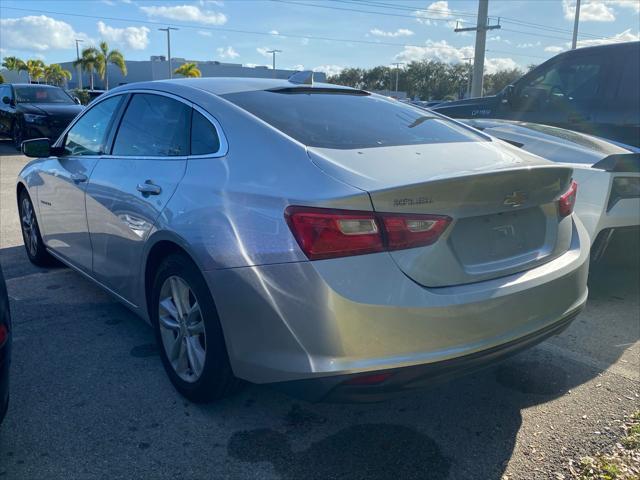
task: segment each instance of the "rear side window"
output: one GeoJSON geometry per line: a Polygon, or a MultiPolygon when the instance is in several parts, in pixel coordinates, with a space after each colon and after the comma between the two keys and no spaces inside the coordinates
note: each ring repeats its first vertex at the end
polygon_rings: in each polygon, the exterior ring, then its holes
{"type": "Polygon", "coordinates": [[[212,154],[218,152],[220,148],[220,142],[218,134],[213,124],[197,111],[194,108],[192,115],[191,138],[191,155],[199,155],[212,154]]]}
{"type": "Polygon", "coordinates": [[[191,107],[173,99],[164,96],[151,94],[135,94],[131,100],[123,117],[114,144],[112,154],[119,156],[184,156],[188,155],[191,107]]]}
{"type": "Polygon", "coordinates": [[[67,155],[79,156],[86,155],[98,155],[104,153],[106,138],[112,119],[124,96],[116,96],[105,100],[91,107],[72,127],[67,134],[65,142],[65,151],[67,155]]]}
{"type": "Polygon", "coordinates": [[[287,88],[284,92],[272,91],[252,91],[227,94],[222,96],[305,145],[323,148],[348,149],[436,143],[486,141],[484,137],[432,113],[399,102],[365,94],[329,93],[325,90],[315,93],[305,89],[300,92],[287,88]]]}

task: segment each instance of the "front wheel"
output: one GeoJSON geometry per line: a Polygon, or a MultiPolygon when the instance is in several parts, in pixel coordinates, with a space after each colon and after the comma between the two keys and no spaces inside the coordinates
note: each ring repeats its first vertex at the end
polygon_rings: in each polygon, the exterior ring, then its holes
{"type": "Polygon", "coordinates": [[[33,205],[29,195],[24,189],[19,196],[19,212],[21,224],[21,230],[27,255],[32,264],[39,266],[46,266],[53,263],[53,259],[47,251],[42,239],[39,228],[33,205]]]}
{"type": "Polygon", "coordinates": [[[199,403],[210,402],[227,396],[237,390],[241,382],[233,374],[229,361],[222,330],[213,299],[204,279],[196,265],[186,255],[174,254],[167,257],[160,266],[155,277],[151,298],[151,319],[154,327],[163,365],[173,385],[180,393],[191,401],[199,403]]]}

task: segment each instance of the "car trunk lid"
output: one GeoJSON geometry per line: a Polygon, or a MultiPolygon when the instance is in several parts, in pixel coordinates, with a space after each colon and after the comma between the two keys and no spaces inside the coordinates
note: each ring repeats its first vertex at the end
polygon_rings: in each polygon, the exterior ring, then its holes
{"type": "Polygon", "coordinates": [[[557,199],[570,187],[572,168],[556,165],[511,147],[498,145],[493,142],[465,142],[453,144],[436,144],[351,150],[308,149],[312,160],[321,168],[336,177],[368,192],[375,210],[382,212],[446,215],[452,218],[452,222],[437,242],[427,246],[390,252],[400,269],[416,282],[425,286],[436,287],[470,283],[503,276],[528,269],[557,257],[569,248],[572,231],[571,219],[558,216],[557,199]]]}

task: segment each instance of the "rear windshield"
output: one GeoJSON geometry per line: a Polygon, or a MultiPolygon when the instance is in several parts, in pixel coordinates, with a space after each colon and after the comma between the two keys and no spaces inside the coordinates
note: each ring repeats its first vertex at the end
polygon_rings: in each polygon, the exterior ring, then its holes
{"type": "Polygon", "coordinates": [[[350,149],[390,146],[456,142],[485,141],[484,137],[429,112],[392,100],[367,94],[323,93],[309,93],[308,89],[300,93],[288,89],[281,93],[277,91],[255,91],[224,94],[223,97],[305,145],[319,148],[350,149]]]}
{"type": "Polygon", "coordinates": [[[15,87],[16,99],[17,103],[56,103],[73,104],[74,102],[72,98],[61,89],[49,87],[15,87]]]}

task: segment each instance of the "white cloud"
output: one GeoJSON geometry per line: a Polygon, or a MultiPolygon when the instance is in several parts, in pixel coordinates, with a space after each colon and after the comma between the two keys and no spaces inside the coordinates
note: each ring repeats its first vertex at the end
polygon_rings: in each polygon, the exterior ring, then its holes
{"type": "Polygon", "coordinates": [[[293,66],[289,68],[292,70],[299,71],[304,71],[304,65],[300,64],[296,65],[293,66]]]}
{"type": "MultiPolygon", "coordinates": [[[[594,21],[595,22],[611,22],[615,21],[615,15],[613,9],[608,6],[606,0],[592,0],[581,4],[579,20],[582,22],[594,21]]],[[[563,0],[562,5],[565,19],[568,20],[573,21],[575,16],[576,4],[576,0],[563,0]]]]}
{"type": "Polygon", "coordinates": [[[118,28],[109,26],[100,20],[97,25],[100,36],[107,41],[121,44],[129,48],[136,50],[142,50],[146,49],[149,43],[148,35],[150,31],[148,27],[134,27],[118,28]]]}
{"type": "Polygon", "coordinates": [[[314,68],[313,69],[314,72],[324,72],[326,75],[328,77],[339,74],[345,67],[337,65],[321,65],[314,68]]]}
{"type": "Polygon", "coordinates": [[[438,24],[434,19],[439,20],[444,20],[449,18],[453,15],[446,0],[440,0],[430,4],[425,10],[419,10],[414,12],[417,21],[424,24],[429,25],[438,24]]]}
{"type": "Polygon", "coordinates": [[[55,49],[68,49],[75,46],[74,39],[80,39],[86,41],[91,41],[86,34],[75,31],[72,26],[67,23],[44,15],[38,16],[27,16],[19,18],[6,18],[0,19],[0,44],[6,47],[19,50],[44,51],[55,49]]]}
{"type": "Polygon", "coordinates": [[[527,43],[520,43],[516,45],[516,48],[530,48],[542,46],[540,41],[538,41],[534,43],[531,42],[527,43]]]}
{"type": "Polygon", "coordinates": [[[243,65],[246,66],[244,67],[251,68],[262,67],[271,68],[271,65],[266,65],[251,63],[247,63],[243,65]]]}
{"type": "Polygon", "coordinates": [[[300,45],[307,46],[309,43],[309,39],[307,38],[302,38],[300,42],[302,44],[300,45]]]}
{"type": "Polygon", "coordinates": [[[255,50],[261,55],[267,57],[272,57],[272,53],[269,53],[269,50],[272,50],[272,48],[266,47],[259,47],[255,50]]]}
{"type": "Polygon", "coordinates": [[[112,0],[101,0],[101,4],[102,3],[109,6],[115,6],[116,4],[116,2],[112,0]]]}
{"type": "Polygon", "coordinates": [[[577,47],[583,47],[615,43],[636,41],[640,41],[640,34],[636,33],[632,33],[631,28],[613,36],[601,39],[597,39],[579,40],[577,43],[577,47]]]}
{"type": "MultiPolygon", "coordinates": [[[[471,46],[465,46],[459,48],[449,44],[444,40],[435,42],[429,39],[424,47],[418,46],[407,46],[399,53],[395,57],[396,61],[407,62],[425,60],[438,60],[447,63],[460,63],[465,61],[465,58],[473,57],[474,48],[471,46]]],[[[495,73],[496,70],[518,68],[519,66],[512,58],[486,58],[485,63],[485,73],[495,73]]]]}
{"type": "Polygon", "coordinates": [[[277,30],[271,30],[269,33],[272,35],[277,36],[279,35],[279,31],[277,30]]]}
{"type": "Polygon", "coordinates": [[[629,8],[633,10],[637,13],[640,13],[640,1],[636,0],[605,0],[605,3],[619,7],[625,8],[629,8]]]}
{"type": "Polygon", "coordinates": [[[213,35],[211,31],[199,30],[197,33],[202,36],[208,37],[212,37],[213,35]]]}
{"type": "Polygon", "coordinates": [[[149,16],[149,17],[191,22],[210,25],[224,25],[227,21],[227,16],[222,13],[209,10],[204,10],[195,5],[177,5],[173,6],[143,6],[139,8],[149,16]]]}
{"type": "Polygon", "coordinates": [[[390,31],[385,31],[375,28],[370,30],[369,34],[376,36],[385,37],[389,37],[393,38],[405,36],[410,36],[414,35],[414,32],[408,29],[398,29],[394,32],[390,31]]]}
{"type": "Polygon", "coordinates": [[[548,46],[544,48],[545,53],[546,52],[553,53],[559,53],[565,50],[565,47],[559,46],[548,46]]]}
{"type": "Polygon", "coordinates": [[[231,46],[226,46],[228,47],[218,47],[216,50],[218,54],[218,56],[224,59],[232,59],[236,58],[240,56],[238,52],[231,46]]]}

